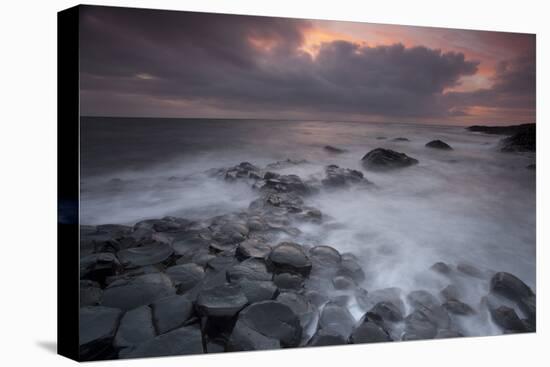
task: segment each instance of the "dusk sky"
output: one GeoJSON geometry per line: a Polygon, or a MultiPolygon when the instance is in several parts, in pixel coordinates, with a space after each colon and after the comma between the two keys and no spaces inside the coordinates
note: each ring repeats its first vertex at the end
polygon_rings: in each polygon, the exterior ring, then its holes
{"type": "Polygon", "coordinates": [[[510,124],[535,122],[535,35],[524,34],[328,21],[85,6],[81,10],[80,40],[81,94],[81,115],[116,116],[302,119],[437,123],[446,124],[510,124]]]}

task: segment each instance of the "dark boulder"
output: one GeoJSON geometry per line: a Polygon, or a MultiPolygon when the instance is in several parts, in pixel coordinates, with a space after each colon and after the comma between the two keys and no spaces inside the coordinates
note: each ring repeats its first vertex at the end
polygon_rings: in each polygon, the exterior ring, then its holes
{"type": "Polygon", "coordinates": [[[383,301],[377,303],[369,312],[369,313],[378,315],[382,320],[390,322],[399,322],[403,320],[403,315],[399,307],[393,303],[389,301],[383,301]]]}
{"type": "Polygon", "coordinates": [[[218,170],[218,174],[222,176],[226,181],[235,181],[241,179],[256,179],[261,177],[261,169],[248,162],[243,162],[235,166],[227,169],[218,170]]]}
{"type": "Polygon", "coordinates": [[[295,347],[299,345],[302,335],[302,331],[299,318],[289,306],[277,301],[263,301],[251,305],[247,307],[239,313],[238,318],[228,343],[228,350],[251,350],[276,348],[277,342],[283,347],[295,347]],[[264,337],[257,339],[258,334],[264,337]]]}
{"type": "Polygon", "coordinates": [[[339,305],[333,302],[328,302],[322,309],[319,321],[318,328],[328,333],[340,335],[346,339],[348,338],[352,331],[355,324],[355,320],[347,308],[339,305]]]}
{"type": "Polygon", "coordinates": [[[437,334],[438,326],[424,310],[416,309],[410,314],[405,318],[405,332],[403,336],[403,340],[409,340],[430,339],[434,338],[437,334]]]}
{"type": "Polygon", "coordinates": [[[438,263],[434,263],[430,268],[432,270],[438,273],[446,275],[450,274],[452,270],[450,266],[447,264],[443,262],[436,262],[438,263]]]}
{"type": "Polygon", "coordinates": [[[364,178],[364,176],[362,172],[353,169],[341,168],[336,165],[330,165],[325,168],[326,177],[322,180],[322,184],[327,187],[333,188],[340,187],[344,187],[356,184],[369,184],[370,182],[364,178]]]}
{"type": "Polygon", "coordinates": [[[304,276],[308,276],[313,265],[302,247],[298,244],[290,242],[283,242],[274,247],[271,251],[268,257],[268,261],[274,272],[279,273],[287,272],[299,274],[304,276]]]}
{"type": "Polygon", "coordinates": [[[309,250],[308,254],[314,266],[335,268],[338,267],[342,260],[340,253],[332,247],[328,246],[315,246],[309,250]]]}
{"type": "Polygon", "coordinates": [[[514,309],[506,306],[502,306],[495,308],[489,308],[492,319],[499,326],[506,332],[518,333],[527,331],[526,326],[522,321],[517,314],[514,309]]]}
{"type": "Polygon", "coordinates": [[[402,153],[396,152],[392,150],[380,148],[377,148],[367,153],[362,159],[363,166],[367,169],[375,171],[381,171],[402,168],[417,164],[419,161],[402,153]]]}
{"type": "Polygon", "coordinates": [[[483,272],[478,268],[473,265],[466,263],[459,263],[457,266],[457,270],[462,273],[469,276],[480,279],[485,279],[487,278],[483,272]]]}
{"type": "Polygon", "coordinates": [[[94,306],[100,304],[101,299],[103,292],[98,283],[88,280],[80,280],[80,307],[89,306],[94,306]]]}
{"type": "Polygon", "coordinates": [[[447,329],[443,329],[439,330],[434,338],[436,339],[453,338],[463,337],[464,335],[461,333],[455,330],[447,329]]]}
{"type": "Polygon", "coordinates": [[[342,259],[342,260],[336,274],[340,276],[345,276],[350,278],[354,280],[358,284],[364,281],[366,277],[364,272],[361,266],[357,260],[351,259],[342,259]]]}
{"type": "Polygon", "coordinates": [[[316,320],[317,316],[317,310],[309,301],[305,296],[292,292],[283,292],[278,295],[276,300],[286,305],[291,308],[293,312],[297,315],[300,320],[300,324],[302,328],[303,332],[303,339],[307,338],[305,334],[311,327],[316,320]]]}
{"type": "Polygon", "coordinates": [[[94,360],[114,357],[114,351],[112,343],[115,336],[122,313],[119,309],[100,306],[89,306],[80,308],[79,321],[79,352],[81,360],[94,360]]]}
{"type": "Polygon", "coordinates": [[[448,311],[448,312],[453,314],[466,316],[467,315],[471,315],[475,313],[475,311],[472,307],[467,304],[456,299],[450,299],[441,305],[448,311]]]}
{"type": "Polygon", "coordinates": [[[353,279],[348,276],[342,275],[338,275],[333,278],[332,281],[334,288],[338,290],[346,290],[353,289],[358,286],[357,285],[353,279]]]}
{"type": "Polygon", "coordinates": [[[453,149],[451,146],[444,142],[440,140],[435,140],[428,142],[425,146],[429,148],[444,150],[451,150],[453,149]]]}
{"type": "Polygon", "coordinates": [[[287,273],[278,273],[274,276],[273,280],[277,287],[282,290],[292,290],[297,291],[301,290],[304,286],[304,279],[301,275],[297,274],[287,273]]]}
{"type": "Polygon", "coordinates": [[[522,131],[518,132],[513,135],[506,138],[502,139],[500,143],[502,152],[536,152],[536,129],[534,123],[531,127],[526,128],[522,131]]]}
{"type": "Polygon", "coordinates": [[[152,319],[152,313],[149,306],[142,306],[129,311],[127,311],[122,317],[114,341],[114,346],[117,348],[126,348],[140,344],[155,337],[156,335],[155,328],[152,319]]]}
{"type": "Polygon", "coordinates": [[[407,138],[402,137],[398,137],[391,140],[394,142],[408,142],[411,141],[407,138]]]}
{"type": "Polygon", "coordinates": [[[119,358],[134,358],[155,357],[180,355],[199,354],[204,353],[201,331],[195,326],[187,326],[169,332],[144,342],[134,347],[124,349],[120,351],[119,358]]]}
{"type": "Polygon", "coordinates": [[[354,329],[350,336],[350,343],[357,344],[362,343],[366,343],[387,342],[392,340],[387,330],[384,329],[380,324],[373,321],[369,319],[369,317],[365,315],[354,329]]]}
{"type": "Polygon", "coordinates": [[[278,288],[273,281],[253,281],[245,279],[238,283],[249,302],[250,303],[254,303],[273,299],[277,296],[278,292],[278,288]]]}
{"type": "Polygon", "coordinates": [[[193,304],[189,299],[181,295],[176,295],[164,298],[157,301],[151,305],[153,312],[153,318],[156,328],[158,334],[162,334],[183,326],[193,315],[193,304]]]}
{"type": "Polygon", "coordinates": [[[216,286],[212,288],[204,289],[199,293],[196,303],[196,307],[199,314],[209,317],[232,317],[237,314],[240,310],[244,308],[248,301],[244,293],[238,285],[226,284],[224,285],[216,286]]]}
{"type": "Polygon", "coordinates": [[[525,299],[534,296],[534,292],[525,283],[515,276],[509,273],[505,272],[497,272],[492,278],[490,284],[490,289],[492,293],[502,296],[511,300],[515,302],[520,303],[525,299]]]}
{"type": "Polygon", "coordinates": [[[80,259],[80,278],[95,281],[104,286],[106,278],[118,274],[122,268],[118,258],[112,253],[98,253],[94,254],[91,254],[80,259]]]}

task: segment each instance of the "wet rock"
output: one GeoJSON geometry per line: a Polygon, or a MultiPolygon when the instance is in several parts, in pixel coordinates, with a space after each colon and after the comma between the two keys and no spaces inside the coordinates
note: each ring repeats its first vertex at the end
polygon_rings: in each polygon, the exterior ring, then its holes
{"type": "Polygon", "coordinates": [[[199,354],[204,353],[201,332],[196,326],[186,326],[156,337],[140,344],[134,347],[123,349],[119,354],[119,358],[134,358],[155,357],[180,355],[199,354]]]}
{"type": "Polygon", "coordinates": [[[296,290],[294,291],[301,290],[304,286],[304,280],[302,276],[297,274],[285,273],[279,273],[274,276],[273,280],[277,287],[283,290],[296,290]]]}
{"type": "Polygon", "coordinates": [[[439,304],[437,298],[430,293],[424,290],[416,290],[408,293],[407,299],[412,307],[416,308],[422,306],[429,308],[439,304]]]}
{"type": "Polygon", "coordinates": [[[323,216],[321,211],[315,208],[309,207],[303,207],[301,212],[296,214],[295,217],[298,220],[302,222],[306,222],[318,224],[322,223],[323,216]]]}
{"type": "Polygon", "coordinates": [[[490,289],[492,293],[502,296],[513,301],[517,303],[521,303],[525,299],[534,296],[534,292],[525,283],[515,276],[509,273],[505,272],[497,272],[492,278],[490,284],[490,289]]]}
{"type": "Polygon", "coordinates": [[[437,262],[430,267],[430,269],[438,273],[446,275],[450,274],[452,270],[450,266],[443,262],[437,262]]]}
{"type": "Polygon", "coordinates": [[[79,323],[79,346],[80,358],[83,360],[92,360],[108,358],[112,357],[114,352],[112,345],[122,312],[118,309],[114,308],[99,306],[89,306],[80,308],[79,323]]]}
{"type": "Polygon", "coordinates": [[[493,321],[505,331],[508,332],[527,332],[525,325],[522,321],[518,316],[514,309],[506,306],[501,306],[497,308],[490,308],[490,313],[493,321]]]}
{"type": "Polygon", "coordinates": [[[97,305],[100,303],[103,292],[98,283],[92,281],[86,280],[80,280],[80,307],[97,305]]]}
{"type": "Polygon", "coordinates": [[[450,299],[441,305],[448,311],[448,312],[459,315],[471,315],[475,313],[475,311],[472,307],[467,304],[456,299],[450,299]]]}
{"type": "Polygon", "coordinates": [[[155,337],[156,335],[153,323],[151,310],[149,306],[142,306],[129,311],[127,311],[122,317],[114,341],[114,346],[117,348],[126,348],[140,344],[155,337]]]}
{"type": "Polygon", "coordinates": [[[107,277],[116,275],[121,269],[121,265],[116,256],[112,253],[96,253],[84,257],[80,259],[80,278],[94,281],[100,284],[105,284],[105,280],[107,277]]]}
{"type": "Polygon", "coordinates": [[[288,242],[283,242],[274,247],[271,251],[268,257],[268,261],[271,267],[278,273],[287,272],[299,274],[304,276],[308,276],[312,268],[312,264],[302,247],[296,243],[288,242]]]}
{"type": "Polygon", "coordinates": [[[328,333],[340,335],[346,339],[348,338],[352,331],[355,323],[355,321],[348,309],[333,302],[329,302],[322,308],[318,328],[328,333]]]}
{"type": "Polygon", "coordinates": [[[356,287],[357,285],[353,279],[347,276],[340,275],[333,278],[332,281],[334,288],[338,290],[343,290],[352,289],[356,287]]]}
{"type": "Polygon", "coordinates": [[[183,293],[193,288],[204,278],[205,274],[203,267],[193,263],[189,263],[187,264],[176,265],[166,269],[166,273],[170,278],[179,291],[177,292],[183,293]]]}
{"type": "Polygon", "coordinates": [[[308,346],[330,346],[347,344],[347,339],[338,333],[322,330],[318,330],[313,336],[308,343],[308,346]]]}
{"type": "Polygon", "coordinates": [[[264,261],[259,259],[250,258],[244,261],[233,266],[227,270],[227,277],[228,281],[234,283],[244,279],[255,281],[268,281],[272,280],[272,273],[268,272],[267,267],[264,261]]]}
{"type": "Polygon", "coordinates": [[[429,142],[425,145],[425,146],[429,148],[444,150],[452,150],[452,147],[446,143],[440,140],[434,140],[429,142]]]}
{"type": "MultiPolygon", "coordinates": [[[[298,195],[294,193],[267,193],[267,194],[255,200],[249,205],[249,209],[255,211],[261,210],[270,212],[269,211],[275,208],[283,209],[289,213],[298,213],[302,211],[304,204],[302,198],[298,195]]],[[[273,227],[269,222],[268,223],[269,227],[273,227]]]]}
{"type": "Polygon", "coordinates": [[[300,320],[300,324],[302,328],[303,332],[303,339],[307,339],[306,333],[311,327],[316,320],[317,316],[317,311],[314,307],[308,300],[305,296],[292,292],[283,292],[278,295],[276,300],[286,305],[291,308],[293,312],[297,315],[300,320]]]}
{"type": "Polygon", "coordinates": [[[332,247],[328,246],[315,246],[309,250],[308,254],[311,261],[314,269],[318,272],[323,273],[335,271],[339,266],[342,260],[340,253],[332,247]]]}
{"type": "Polygon", "coordinates": [[[405,332],[403,336],[403,340],[411,340],[430,339],[434,338],[437,334],[438,327],[436,323],[432,321],[428,314],[424,313],[424,309],[416,309],[410,314],[405,318],[405,332]]]}
{"type": "Polygon", "coordinates": [[[233,350],[252,350],[272,348],[279,342],[281,347],[295,347],[299,345],[302,335],[302,331],[299,318],[289,306],[277,301],[265,301],[252,304],[239,313],[238,319],[236,323],[228,343],[228,349],[233,350]],[[258,340],[258,334],[265,336],[258,340]]]}
{"type": "Polygon", "coordinates": [[[339,154],[347,152],[347,150],[345,149],[343,149],[329,145],[327,145],[322,148],[327,152],[333,154],[339,154]]]}
{"type": "Polygon", "coordinates": [[[212,270],[216,272],[221,272],[226,270],[237,264],[238,260],[234,256],[234,252],[230,251],[219,253],[217,257],[212,258],[207,264],[207,268],[212,270]]]}
{"type": "Polygon", "coordinates": [[[385,321],[394,322],[399,322],[403,320],[403,315],[399,307],[391,302],[387,301],[383,301],[377,303],[368,313],[379,315],[378,316],[385,321]]]}
{"type": "Polygon", "coordinates": [[[330,165],[325,168],[326,177],[322,180],[322,184],[327,187],[332,187],[332,188],[349,186],[356,184],[369,184],[370,182],[364,178],[364,176],[362,172],[356,170],[341,168],[336,165],[330,165]]]}
{"type": "Polygon", "coordinates": [[[255,179],[261,177],[261,169],[248,162],[242,162],[234,167],[229,168],[225,170],[220,170],[218,174],[222,175],[225,180],[230,181],[235,181],[239,179],[255,179]]]}
{"type": "Polygon", "coordinates": [[[360,283],[365,280],[365,274],[362,268],[359,263],[355,260],[351,259],[341,259],[340,266],[336,274],[340,276],[345,276],[353,279],[356,283],[360,283]]]}
{"type": "Polygon", "coordinates": [[[327,296],[320,292],[316,290],[305,290],[304,294],[311,304],[318,308],[321,308],[329,299],[327,296]]]}
{"type": "Polygon", "coordinates": [[[387,342],[392,340],[388,332],[380,325],[370,320],[367,316],[363,316],[363,317],[358,324],[354,329],[350,336],[350,342],[354,344],[365,343],[387,342]]]}
{"type": "Polygon", "coordinates": [[[118,258],[122,265],[128,268],[157,264],[162,262],[169,258],[172,255],[173,251],[169,245],[157,242],[152,244],[128,249],[120,251],[117,254],[118,258]]]}
{"type": "Polygon", "coordinates": [[[407,138],[402,137],[398,137],[391,140],[394,142],[408,142],[411,141],[407,138]]]}
{"type": "Polygon", "coordinates": [[[272,178],[264,179],[265,183],[261,190],[272,190],[276,192],[283,193],[289,193],[291,192],[300,195],[305,195],[311,192],[310,188],[303,182],[299,176],[295,175],[279,175],[278,177],[272,178]]]}
{"type": "Polygon", "coordinates": [[[196,303],[197,311],[202,315],[209,317],[223,317],[225,318],[232,317],[237,314],[240,310],[244,308],[248,301],[244,293],[238,285],[227,284],[202,290],[199,294],[196,303]]]}
{"type": "Polygon", "coordinates": [[[254,303],[274,299],[278,293],[278,289],[274,282],[270,281],[251,281],[246,279],[242,280],[238,283],[249,302],[250,303],[254,303]]]}
{"type": "Polygon", "coordinates": [[[161,299],[152,304],[153,318],[156,328],[158,334],[162,334],[180,327],[193,316],[193,306],[191,301],[184,296],[178,295],[171,296],[161,299]]]}
{"type": "Polygon", "coordinates": [[[365,168],[370,170],[381,171],[402,168],[417,164],[418,160],[408,156],[406,154],[387,149],[377,148],[367,153],[362,159],[362,163],[365,168]]]}
{"type": "Polygon", "coordinates": [[[277,170],[299,165],[307,163],[307,160],[301,159],[285,159],[287,160],[283,160],[271,163],[266,166],[266,169],[277,170]]]}
{"type": "Polygon", "coordinates": [[[381,302],[387,302],[392,304],[396,306],[399,310],[401,314],[405,314],[405,305],[401,298],[402,289],[395,287],[388,288],[384,288],[375,290],[370,292],[362,291],[356,292],[356,298],[360,306],[364,309],[369,310],[377,304],[381,302]]]}
{"type": "Polygon", "coordinates": [[[482,271],[476,267],[470,264],[464,263],[459,263],[457,266],[457,270],[462,273],[478,279],[485,279],[486,277],[482,271]]]}
{"type": "Polygon", "coordinates": [[[102,300],[102,305],[110,307],[115,307],[124,310],[130,310],[141,306],[150,304],[162,298],[175,294],[175,289],[169,277],[161,273],[152,273],[143,275],[127,280],[118,280],[112,283],[105,289],[102,300]]]}
{"type": "Polygon", "coordinates": [[[503,139],[500,143],[502,152],[536,152],[536,129],[534,124],[526,128],[522,131],[518,132],[513,135],[503,139]]]}
{"type": "Polygon", "coordinates": [[[236,257],[242,261],[251,258],[264,259],[270,254],[271,248],[269,245],[265,244],[258,240],[254,239],[247,239],[239,244],[236,250],[236,257]]]}

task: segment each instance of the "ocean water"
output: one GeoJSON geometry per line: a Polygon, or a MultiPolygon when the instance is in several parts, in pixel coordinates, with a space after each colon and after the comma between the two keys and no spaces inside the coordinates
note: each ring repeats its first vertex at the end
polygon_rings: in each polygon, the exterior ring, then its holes
{"type": "MultiPolygon", "coordinates": [[[[236,120],[97,118],[83,117],[81,121],[81,224],[132,224],[143,219],[172,215],[199,219],[245,209],[256,195],[247,185],[231,184],[205,174],[208,169],[233,166],[245,160],[258,166],[286,159],[306,159],[307,163],[283,169],[280,173],[294,173],[303,178],[323,177],[323,168],[329,164],[361,170],[375,186],[371,191],[353,188],[321,193],[308,199],[308,204],[319,208],[327,219],[326,226],[302,225],[302,243],[322,243],[333,246],[342,252],[351,251],[359,257],[367,273],[369,289],[397,286],[405,290],[426,289],[436,293],[446,285],[444,279],[433,275],[429,268],[434,262],[443,261],[452,264],[467,263],[488,271],[507,271],[515,274],[535,290],[535,171],[525,168],[536,160],[533,153],[501,153],[497,148],[501,136],[469,132],[465,128],[416,124],[380,124],[328,121],[272,121],[236,120]],[[365,171],[359,161],[368,151],[378,147],[391,148],[420,160],[418,165],[396,171],[381,173],[365,171]],[[454,147],[453,151],[441,151],[425,148],[425,144],[432,139],[441,139],[454,147]],[[325,144],[347,149],[345,154],[331,155],[322,148],[325,144]],[[409,142],[393,142],[396,137],[406,137],[409,142]]],[[[491,323],[480,323],[474,318],[466,327],[470,335],[489,335],[498,333],[491,323]]],[[[475,304],[486,291],[487,284],[467,280],[469,292],[465,300],[475,304]]]]}

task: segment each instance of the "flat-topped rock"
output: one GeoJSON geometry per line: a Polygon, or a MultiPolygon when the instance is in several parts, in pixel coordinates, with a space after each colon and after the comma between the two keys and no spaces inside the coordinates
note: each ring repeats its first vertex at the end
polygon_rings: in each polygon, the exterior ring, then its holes
{"type": "Polygon", "coordinates": [[[270,246],[258,240],[254,239],[247,239],[239,244],[236,250],[236,256],[240,261],[250,258],[255,258],[262,259],[266,258],[269,254],[271,250],[270,246]]]}
{"type": "Polygon", "coordinates": [[[433,140],[429,142],[424,145],[429,148],[437,149],[442,150],[452,150],[453,148],[449,145],[441,140],[433,140]]]}
{"type": "Polygon", "coordinates": [[[156,335],[155,329],[152,318],[152,312],[149,306],[142,306],[129,311],[127,311],[122,317],[114,341],[114,346],[118,348],[126,348],[140,344],[155,337],[156,335]]]}
{"type": "Polygon", "coordinates": [[[277,287],[282,290],[287,290],[300,291],[304,286],[304,279],[301,275],[297,274],[287,273],[278,273],[274,275],[273,280],[277,287]]]}
{"type": "Polygon", "coordinates": [[[79,346],[80,358],[84,360],[89,360],[109,358],[113,352],[112,345],[122,312],[118,309],[114,308],[99,306],[88,306],[80,308],[79,319],[79,346]]]}
{"type": "Polygon", "coordinates": [[[337,250],[332,247],[328,246],[321,245],[313,247],[309,250],[308,254],[314,266],[317,266],[321,268],[336,268],[341,264],[342,258],[340,254],[337,250]]]}
{"type": "Polygon", "coordinates": [[[251,350],[259,345],[250,340],[256,335],[251,335],[251,338],[246,338],[242,335],[250,330],[262,335],[270,340],[262,340],[259,347],[267,345],[272,346],[276,344],[273,340],[278,341],[282,347],[295,347],[299,345],[302,335],[302,331],[299,318],[289,306],[277,301],[264,301],[250,305],[240,312],[232,334],[229,340],[229,344],[232,350],[251,350]]]}
{"type": "Polygon", "coordinates": [[[254,303],[273,299],[277,296],[278,292],[278,288],[273,281],[253,281],[245,279],[238,283],[249,302],[250,303],[254,303]]]}
{"type": "Polygon", "coordinates": [[[347,339],[338,333],[330,331],[319,329],[313,336],[308,343],[308,346],[331,346],[347,344],[347,339]]]}
{"type": "Polygon", "coordinates": [[[385,321],[392,322],[399,322],[403,320],[403,315],[400,308],[392,302],[388,301],[383,301],[377,303],[371,308],[369,312],[377,315],[385,321]]]}
{"type": "Polygon", "coordinates": [[[160,273],[151,273],[138,276],[127,280],[121,279],[110,284],[104,291],[102,302],[103,306],[114,307],[124,310],[130,310],[141,306],[150,304],[162,298],[175,294],[175,289],[171,280],[167,275],[160,273]]]}
{"type": "Polygon", "coordinates": [[[80,293],[80,307],[87,306],[94,306],[100,303],[103,292],[98,283],[88,280],[81,280],[79,289],[80,293]]]}
{"type": "Polygon", "coordinates": [[[365,155],[362,159],[363,166],[367,169],[375,171],[382,171],[402,168],[417,164],[419,161],[405,154],[388,149],[380,148],[376,148],[365,155]]]}
{"type": "Polygon", "coordinates": [[[186,326],[156,337],[140,344],[134,347],[124,349],[120,351],[119,358],[136,358],[155,357],[180,355],[199,354],[204,353],[202,341],[202,336],[200,330],[195,326],[186,326]]]}
{"type": "Polygon", "coordinates": [[[283,242],[273,248],[268,257],[268,261],[270,265],[274,270],[274,272],[287,272],[300,274],[304,276],[308,276],[312,268],[312,264],[301,245],[290,242],[283,242]]]}
{"type": "Polygon", "coordinates": [[[329,333],[334,333],[340,335],[346,339],[348,338],[352,331],[355,324],[355,320],[347,308],[339,305],[333,302],[329,302],[322,309],[319,321],[318,328],[329,333]]]}
{"type": "Polygon", "coordinates": [[[292,292],[283,292],[278,295],[276,300],[290,307],[300,320],[300,324],[303,330],[304,338],[307,330],[312,326],[316,319],[317,311],[315,307],[310,303],[306,297],[300,294],[292,292]]]}
{"type": "Polygon", "coordinates": [[[248,301],[244,293],[238,285],[230,284],[226,284],[202,290],[197,297],[196,306],[199,313],[205,316],[212,317],[231,317],[237,314],[240,310],[244,308],[248,301]]]}
{"type": "Polygon", "coordinates": [[[117,254],[118,258],[122,265],[129,268],[157,264],[162,262],[169,258],[173,254],[173,250],[168,244],[157,242],[154,243],[138,247],[131,248],[119,251],[117,254]]]}
{"type": "Polygon", "coordinates": [[[151,305],[153,312],[153,319],[158,334],[162,334],[180,327],[193,316],[193,304],[187,297],[180,295],[174,295],[158,300],[151,305]]]}
{"type": "Polygon", "coordinates": [[[250,258],[246,260],[233,266],[227,270],[227,278],[230,282],[235,283],[240,281],[244,279],[258,281],[268,281],[272,280],[273,276],[268,270],[266,265],[264,261],[260,259],[250,258]]]}
{"type": "Polygon", "coordinates": [[[193,288],[204,278],[205,274],[203,267],[193,263],[189,263],[185,264],[175,265],[166,269],[166,274],[170,277],[174,284],[178,289],[178,291],[183,293],[193,288]]]}
{"type": "Polygon", "coordinates": [[[103,253],[99,253],[91,254],[80,259],[80,278],[95,281],[101,284],[104,284],[107,277],[115,275],[121,270],[121,265],[115,254],[107,252],[103,253]]]}

